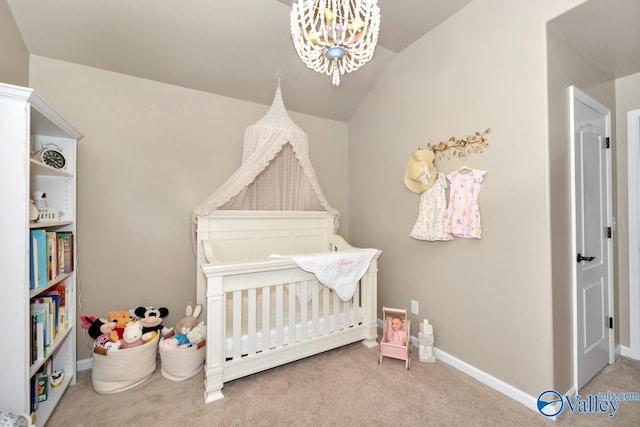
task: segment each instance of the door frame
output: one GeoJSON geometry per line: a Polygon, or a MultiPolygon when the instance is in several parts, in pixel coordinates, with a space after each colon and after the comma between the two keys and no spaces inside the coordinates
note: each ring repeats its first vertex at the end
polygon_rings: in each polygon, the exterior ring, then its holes
{"type": "Polygon", "coordinates": [[[640,359],[640,259],[636,255],[640,254],[640,175],[637,170],[640,166],[640,109],[627,112],[628,182],[628,218],[629,240],[629,324],[630,344],[628,356],[634,359],[640,359]]]}
{"type": "MultiPolygon", "coordinates": [[[[579,101],[605,116],[605,137],[611,137],[611,110],[598,101],[574,86],[569,86],[569,103],[570,161],[571,199],[571,253],[569,257],[572,261],[572,294],[573,370],[573,387],[576,393],[578,392],[578,350],[577,287],[577,265],[575,258],[577,244],[576,227],[577,220],[576,199],[576,172],[575,163],[576,159],[575,146],[575,134],[576,126],[572,119],[575,115],[574,101],[579,101]]],[[[613,285],[613,238],[607,240],[607,253],[609,266],[607,282],[608,305],[607,310],[610,317],[614,316],[613,285]]],[[[606,151],[607,177],[607,223],[612,227],[612,174],[611,149],[606,151]]],[[[609,363],[615,363],[615,322],[609,333],[609,363]]]]}

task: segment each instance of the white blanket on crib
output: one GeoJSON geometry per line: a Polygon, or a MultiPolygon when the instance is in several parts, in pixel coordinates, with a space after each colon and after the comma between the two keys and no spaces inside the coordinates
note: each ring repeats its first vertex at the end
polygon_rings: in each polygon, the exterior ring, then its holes
{"type": "Polygon", "coordinates": [[[361,249],[353,251],[343,251],[320,253],[288,255],[282,255],[274,254],[269,256],[269,258],[290,258],[302,269],[308,272],[314,273],[320,283],[336,291],[337,295],[344,301],[351,299],[357,288],[358,281],[362,278],[368,267],[371,260],[377,253],[377,249],[361,249]]]}

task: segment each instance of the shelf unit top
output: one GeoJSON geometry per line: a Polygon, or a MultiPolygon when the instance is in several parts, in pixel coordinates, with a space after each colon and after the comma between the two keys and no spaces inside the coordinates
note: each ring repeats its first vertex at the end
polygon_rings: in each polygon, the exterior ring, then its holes
{"type": "Polygon", "coordinates": [[[22,100],[30,103],[32,107],[31,114],[31,133],[39,135],[47,135],[57,137],[71,138],[77,140],[82,139],[82,134],[76,129],[61,115],[52,108],[47,101],[35,92],[34,89],[12,85],[4,83],[0,83],[0,91],[4,96],[22,100]]]}

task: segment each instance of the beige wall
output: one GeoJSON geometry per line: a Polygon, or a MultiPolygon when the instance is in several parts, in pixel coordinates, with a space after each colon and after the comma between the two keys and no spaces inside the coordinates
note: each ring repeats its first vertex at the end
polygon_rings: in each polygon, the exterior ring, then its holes
{"type": "MultiPolygon", "coordinates": [[[[379,305],[410,307],[410,299],[419,301],[420,315],[410,317],[415,321],[428,317],[435,326],[436,347],[534,396],[554,385],[550,196],[547,124],[547,100],[545,22],[582,1],[559,1],[517,2],[501,0],[476,0],[399,55],[350,122],[350,158],[360,160],[350,164],[351,236],[354,244],[381,247],[379,305]],[[417,217],[419,197],[403,187],[402,178],[407,159],[416,148],[491,127],[488,150],[468,157],[468,166],[488,170],[479,198],[484,232],[481,240],[458,239],[450,242],[426,242],[410,239],[409,233],[417,217]]],[[[458,161],[436,160],[438,171],[449,172],[460,166],[458,161]]]]}
{"type": "MultiPolygon", "coordinates": [[[[169,308],[170,314],[164,323],[172,327],[183,315],[186,302],[195,299],[195,258],[191,246],[191,211],[239,168],[245,128],[260,119],[268,110],[265,106],[36,56],[31,56],[30,84],[85,135],[79,144],[78,199],[78,240],[80,295],[79,312],[103,316],[110,310],[133,308],[143,304],[169,308]]],[[[326,198],[342,215],[341,234],[347,235],[346,227],[349,221],[347,191],[347,124],[294,113],[290,116],[309,135],[311,160],[326,198]]],[[[87,358],[90,343],[84,335],[78,342],[78,359],[87,358]]],[[[281,88],[286,105],[286,80],[281,88]]]]}
{"type": "Polygon", "coordinates": [[[23,86],[28,86],[28,81],[29,53],[23,41],[20,33],[14,21],[6,0],[0,0],[0,82],[23,86]]]}
{"type": "Polygon", "coordinates": [[[615,85],[617,119],[616,123],[617,137],[615,143],[617,150],[618,177],[617,196],[617,219],[618,251],[621,255],[618,259],[618,265],[620,281],[619,285],[618,312],[619,322],[620,344],[624,346],[630,346],[629,315],[629,278],[628,274],[629,262],[629,243],[628,234],[629,230],[628,205],[628,169],[627,144],[628,140],[627,127],[627,112],[640,108],[640,73],[617,79],[615,85]]]}

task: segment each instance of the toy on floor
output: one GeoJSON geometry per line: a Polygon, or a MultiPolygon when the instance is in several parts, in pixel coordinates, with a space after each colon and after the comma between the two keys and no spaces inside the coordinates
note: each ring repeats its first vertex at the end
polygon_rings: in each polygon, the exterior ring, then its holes
{"type": "Polygon", "coordinates": [[[143,327],[143,333],[155,331],[155,332],[159,333],[164,329],[163,318],[169,315],[169,310],[164,307],[157,308],[140,306],[133,311],[138,318],[143,327]]]}
{"type": "Polygon", "coordinates": [[[206,335],[206,327],[203,320],[197,326],[192,329],[186,334],[187,338],[191,344],[201,344],[205,341],[206,335]]]}
{"type": "Polygon", "coordinates": [[[380,343],[378,363],[382,363],[383,357],[389,357],[404,360],[406,369],[410,368],[410,345],[408,337],[410,336],[410,322],[407,318],[406,310],[393,308],[383,307],[383,334],[380,343]]]}
{"type": "Polygon", "coordinates": [[[427,363],[435,363],[436,361],[433,350],[434,343],[433,326],[429,323],[428,319],[424,319],[423,323],[420,324],[419,341],[420,344],[419,349],[419,361],[427,363]]]}
{"type": "Polygon", "coordinates": [[[189,344],[189,340],[187,334],[198,325],[199,321],[198,319],[201,313],[202,309],[202,304],[196,304],[195,309],[190,301],[186,306],[185,315],[176,325],[175,330],[175,335],[172,337],[177,340],[179,346],[185,344],[189,344]]]}
{"type": "Polygon", "coordinates": [[[143,327],[140,321],[136,320],[126,324],[121,342],[120,348],[123,349],[130,348],[145,344],[145,343],[150,341],[157,336],[157,332],[153,331],[145,333],[143,333],[143,327]]]}
{"type": "MultiPolygon", "coordinates": [[[[122,339],[125,327],[127,323],[132,322],[133,318],[128,310],[117,310],[113,311],[109,311],[108,316],[110,322],[116,321],[114,331],[117,333],[118,339],[122,339]]],[[[114,336],[112,333],[112,337],[114,336]]]]}

